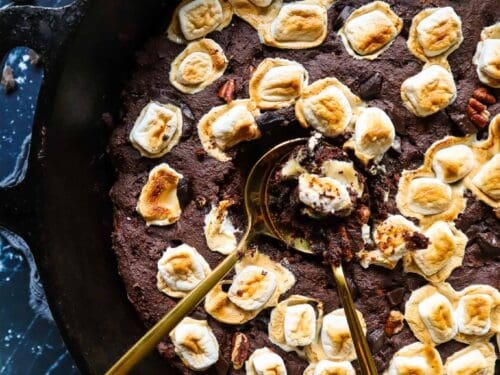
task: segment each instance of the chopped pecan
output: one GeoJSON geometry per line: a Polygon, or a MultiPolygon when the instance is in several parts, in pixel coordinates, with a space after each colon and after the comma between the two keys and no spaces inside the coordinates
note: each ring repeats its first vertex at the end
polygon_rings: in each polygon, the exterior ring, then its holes
{"type": "Polygon", "coordinates": [[[229,79],[219,88],[218,95],[219,97],[228,103],[232,102],[234,94],[235,88],[235,80],[233,79],[229,79]]]}
{"type": "Polygon", "coordinates": [[[475,89],[472,95],[473,98],[484,104],[490,105],[496,103],[496,99],[486,88],[482,87],[475,89]]]}
{"type": "Polygon", "coordinates": [[[475,111],[480,113],[486,110],[487,108],[487,106],[481,103],[481,102],[474,98],[470,98],[468,102],[468,105],[474,109],[475,111]]]}
{"type": "Polygon", "coordinates": [[[400,332],[403,328],[404,324],[403,325],[404,318],[403,314],[400,312],[395,310],[391,310],[384,326],[384,331],[386,335],[390,337],[400,332]]]}
{"type": "Polygon", "coordinates": [[[487,124],[489,120],[490,114],[486,109],[486,106],[481,103],[477,100],[473,98],[471,98],[466,108],[466,112],[469,119],[476,125],[481,128],[484,128],[487,124]]]}
{"type": "Polygon", "coordinates": [[[479,127],[482,128],[486,127],[488,123],[489,118],[489,114],[487,117],[481,114],[475,114],[470,117],[470,120],[479,127]]]}
{"type": "Polygon", "coordinates": [[[248,339],[245,334],[241,333],[242,332],[238,332],[233,335],[232,341],[232,345],[231,360],[233,364],[233,368],[237,370],[242,368],[248,356],[249,352],[249,343],[248,339]]]}

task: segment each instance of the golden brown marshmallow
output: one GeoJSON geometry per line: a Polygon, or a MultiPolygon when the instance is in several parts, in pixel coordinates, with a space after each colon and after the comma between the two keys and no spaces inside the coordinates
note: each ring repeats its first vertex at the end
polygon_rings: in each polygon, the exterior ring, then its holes
{"type": "Polygon", "coordinates": [[[276,18],[270,23],[259,26],[259,36],[263,44],[279,48],[294,49],[300,49],[316,47],[322,43],[326,37],[327,33],[327,17],[326,8],[322,5],[320,1],[308,0],[296,1],[282,6],[276,18]]]}
{"type": "Polygon", "coordinates": [[[295,107],[295,113],[298,120],[302,126],[306,127],[310,126],[317,130],[324,135],[330,137],[335,137],[341,134],[354,123],[358,115],[364,107],[364,105],[360,98],[353,94],[350,89],[335,78],[325,78],[314,82],[303,90],[303,92],[295,107]]]}
{"type": "Polygon", "coordinates": [[[405,311],[405,319],[416,338],[426,344],[437,345],[450,340],[454,338],[458,330],[457,324],[449,297],[444,295],[433,286],[428,284],[412,292],[412,294],[406,304],[405,311]]]}
{"type": "Polygon", "coordinates": [[[145,106],[136,120],[130,134],[130,140],[133,146],[139,151],[142,156],[152,158],[157,158],[162,156],[169,152],[179,141],[182,133],[183,121],[182,114],[180,108],[171,104],[164,104],[152,101],[145,106]]]}
{"type": "Polygon", "coordinates": [[[221,47],[214,41],[210,39],[201,39],[201,40],[189,43],[188,46],[172,61],[169,77],[171,84],[180,91],[187,94],[193,94],[201,91],[222,76],[227,66],[227,60],[221,47]]]}
{"type": "Polygon", "coordinates": [[[384,373],[384,375],[397,375],[406,374],[411,375],[426,375],[443,374],[443,364],[439,353],[433,346],[415,342],[417,343],[410,344],[398,350],[394,355],[390,363],[388,368],[384,373]]]}
{"type": "Polygon", "coordinates": [[[296,62],[280,58],[267,58],[261,62],[253,74],[249,84],[249,89],[250,97],[257,105],[261,109],[269,110],[282,108],[292,105],[301,94],[303,89],[308,83],[308,73],[302,65],[296,62]]]}
{"type": "Polygon", "coordinates": [[[446,57],[459,47],[463,40],[461,19],[455,12],[452,7],[444,7],[442,8],[429,8],[425,9],[419,13],[413,18],[409,33],[409,37],[407,43],[410,50],[416,57],[426,62],[431,62],[435,61],[447,66],[446,57]]]}
{"type": "Polygon", "coordinates": [[[350,55],[356,58],[363,58],[371,60],[376,58],[388,48],[392,42],[401,31],[403,24],[402,20],[393,12],[388,4],[382,1],[374,1],[355,10],[347,19],[339,32],[345,47],[350,55]]]}
{"type": "Polygon", "coordinates": [[[379,161],[387,150],[392,146],[395,136],[395,129],[391,120],[385,112],[378,108],[374,107],[370,107],[363,110],[357,119],[355,125],[354,134],[352,139],[344,144],[344,148],[354,149],[356,157],[366,165],[371,160],[379,161]]]}
{"type": "Polygon", "coordinates": [[[258,31],[261,25],[271,23],[278,14],[282,6],[283,0],[229,0],[236,15],[248,23],[258,31]]]}
{"type": "Polygon", "coordinates": [[[494,375],[495,371],[495,367],[496,355],[493,346],[489,343],[485,342],[481,342],[469,346],[453,354],[447,358],[445,365],[445,371],[446,375],[480,374],[483,375],[494,375]]]}
{"type": "Polygon", "coordinates": [[[445,108],[455,100],[456,96],[456,88],[453,76],[448,70],[439,65],[434,64],[426,67],[418,74],[405,80],[401,87],[401,97],[406,107],[418,117],[427,117],[445,108]]]}
{"type": "Polygon", "coordinates": [[[481,82],[491,87],[498,88],[500,87],[500,22],[485,28],[482,32],[480,40],[477,45],[476,52],[473,58],[473,62],[476,66],[476,71],[481,82]]]}
{"type": "Polygon", "coordinates": [[[461,265],[463,260],[465,248],[468,240],[466,234],[455,228],[454,224],[443,221],[436,221],[423,233],[429,240],[429,244],[427,248],[407,253],[404,259],[404,271],[417,273],[432,282],[441,282],[447,279],[453,270],[461,265]]]}
{"type": "Polygon", "coordinates": [[[465,177],[474,167],[474,156],[472,150],[465,145],[458,144],[440,150],[436,152],[432,161],[432,167],[438,178],[446,183],[453,183],[458,181],[465,177]]]}
{"type": "Polygon", "coordinates": [[[222,29],[229,25],[231,21],[233,12],[230,4],[224,0],[183,0],[177,7],[174,12],[169,26],[167,32],[168,38],[173,42],[182,44],[190,41],[202,38],[213,31],[222,29]]]}
{"type": "Polygon", "coordinates": [[[202,117],[198,124],[198,134],[204,149],[211,156],[220,161],[227,161],[232,159],[224,152],[242,141],[248,141],[260,137],[260,131],[254,118],[261,113],[252,101],[246,99],[244,100],[235,100],[228,104],[212,108],[209,112],[202,117]]]}
{"type": "Polygon", "coordinates": [[[177,186],[180,180],[183,176],[170,167],[167,163],[162,163],[151,170],[147,182],[142,189],[137,205],[137,211],[144,219],[147,225],[156,225],[160,226],[173,224],[179,219],[182,211],[180,205],[177,195],[177,186]]]}

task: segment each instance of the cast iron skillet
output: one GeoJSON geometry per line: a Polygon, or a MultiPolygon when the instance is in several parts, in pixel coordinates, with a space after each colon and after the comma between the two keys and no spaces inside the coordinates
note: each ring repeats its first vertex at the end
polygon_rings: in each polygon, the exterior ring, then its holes
{"type": "MultiPolygon", "coordinates": [[[[108,193],[113,177],[105,152],[109,131],[102,120],[103,113],[116,114],[120,101],[120,85],[133,63],[133,53],[150,35],[163,31],[175,2],[154,0],[81,0],[67,7],[53,9],[24,6],[13,6],[0,11],[0,58],[13,47],[21,45],[30,47],[41,53],[45,71],[45,78],[40,93],[35,118],[27,177],[21,184],[0,191],[0,225],[8,228],[21,235],[31,247],[39,269],[52,312],[68,347],[82,373],[102,374],[145,330],[127,299],[125,290],[119,277],[110,245],[112,218],[108,193]]],[[[144,374],[155,374],[165,371],[165,363],[156,355],[152,355],[133,373],[144,374]]]]}

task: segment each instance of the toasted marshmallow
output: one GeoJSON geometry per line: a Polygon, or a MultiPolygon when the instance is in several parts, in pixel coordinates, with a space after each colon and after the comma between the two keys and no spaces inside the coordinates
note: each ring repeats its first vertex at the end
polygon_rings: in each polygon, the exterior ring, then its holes
{"type": "Polygon", "coordinates": [[[358,197],[362,196],[364,188],[359,179],[358,172],[355,170],[352,162],[341,161],[337,160],[328,160],[323,162],[321,166],[321,173],[327,177],[331,178],[341,183],[356,193],[358,197]]]}
{"type": "Polygon", "coordinates": [[[248,23],[257,30],[264,24],[270,24],[278,14],[282,6],[283,0],[229,0],[236,15],[248,23]]]}
{"type": "Polygon", "coordinates": [[[468,146],[458,144],[460,145],[454,145],[440,150],[436,152],[432,161],[432,167],[438,178],[446,183],[453,183],[460,180],[466,176],[474,168],[474,156],[472,151],[468,146]]]}
{"type": "Polygon", "coordinates": [[[294,351],[301,357],[305,356],[304,349],[313,343],[316,339],[323,313],[323,304],[319,301],[312,298],[299,295],[293,295],[288,298],[280,302],[271,312],[268,328],[268,334],[271,342],[287,352],[294,351]]]}
{"type": "Polygon", "coordinates": [[[445,364],[445,371],[446,375],[480,374],[483,375],[495,375],[495,366],[496,356],[494,348],[490,343],[484,342],[480,342],[466,347],[448,357],[445,364]]]}
{"type": "Polygon", "coordinates": [[[407,238],[411,236],[414,232],[419,232],[419,228],[412,222],[400,215],[391,215],[376,227],[373,236],[374,241],[377,246],[377,250],[367,251],[363,250],[358,253],[361,265],[366,268],[373,264],[379,265],[391,269],[393,269],[406,252],[407,238]]]}
{"type": "Polygon", "coordinates": [[[207,369],[218,361],[219,357],[219,345],[217,340],[206,320],[197,320],[189,318],[184,318],[169,335],[174,345],[176,354],[180,357],[185,366],[196,371],[202,371],[207,369]]]}
{"type": "Polygon", "coordinates": [[[476,175],[472,178],[472,183],[485,194],[492,199],[496,201],[500,201],[500,154],[497,154],[484,164],[476,175]]]}
{"type": "Polygon", "coordinates": [[[285,4],[281,8],[278,14],[271,23],[262,25],[258,29],[261,42],[267,45],[279,48],[294,49],[300,49],[316,47],[322,43],[326,37],[327,33],[327,14],[326,9],[319,1],[309,0],[304,0],[285,4]]]}
{"type": "Polygon", "coordinates": [[[207,294],[204,306],[205,310],[215,319],[226,324],[237,325],[246,323],[257,316],[263,309],[276,306],[281,295],[289,290],[295,283],[295,278],[293,274],[280,264],[273,261],[266,255],[255,250],[246,254],[235,266],[236,275],[240,273],[248,267],[253,266],[261,268],[273,274],[276,278],[276,287],[274,292],[264,305],[255,310],[245,310],[235,304],[229,299],[228,292],[224,291],[223,286],[231,284],[231,281],[222,281],[207,294]]]}
{"type": "Polygon", "coordinates": [[[405,80],[401,87],[401,97],[406,107],[418,117],[426,117],[435,113],[445,108],[455,100],[456,96],[456,88],[453,76],[450,72],[441,66],[435,64],[424,68],[420,73],[405,80]]]}
{"type": "Polygon", "coordinates": [[[500,88],[500,22],[497,23],[484,29],[481,35],[481,39],[477,46],[476,52],[473,58],[473,62],[476,66],[476,71],[481,82],[491,87],[500,88]]]}
{"type": "Polygon", "coordinates": [[[168,38],[175,43],[183,43],[202,38],[213,31],[217,30],[221,30],[230,23],[232,16],[232,12],[231,5],[225,1],[219,0],[183,0],[177,7],[174,12],[171,22],[168,28],[168,38]]]}
{"type": "Polygon", "coordinates": [[[257,310],[264,306],[276,290],[277,284],[276,276],[271,272],[261,267],[253,266],[249,266],[245,268],[234,277],[233,282],[228,292],[228,296],[231,301],[239,307],[245,310],[250,311],[257,310]]]}
{"type": "Polygon", "coordinates": [[[158,288],[163,292],[172,297],[177,298],[183,297],[210,273],[210,267],[201,254],[194,248],[186,244],[182,244],[176,247],[168,247],[158,262],[158,288]]]}
{"type": "Polygon", "coordinates": [[[136,120],[130,134],[130,140],[132,144],[140,153],[143,156],[151,158],[157,158],[162,156],[169,152],[179,142],[182,132],[183,121],[181,110],[177,106],[170,104],[163,104],[151,101],[145,106],[136,120]]]}
{"type": "Polygon", "coordinates": [[[387,114],[379,108],[372,107],[364,109],[356,120],[352,148],[354,149],[356,157],[366,164],[371,159],[379,160],[383,155],[393,144],[395,136],[395,129],[391,120],[387,114]]]}
{"type": "Polygon", "coordinates": [[[272,0],[249,0],[250,2],[259,7],[268,7],[272,2],[272,0]]]}
{"type": "Polygon", "coordinates": [[[221,200],[217,206],[213,205],[210,212],[205,217],[204,223],[205,221],[204,231],[207,244],[210,250],[218,252],[225,255],[228,254],[236,248],[237,242],[235,234],[236,230],[228,214],[229,214],[228,210],[233,204],[233,202],[229,200],[221,200]]]}
{"type": "Polygon", "coordinates": [[[352,204],[349,193],[344,185],[338,181],[329,177],[321,177],[312,174],[304,173],[299,176],[299,200],[304,204],[321,214],[329,215],[348,216],[352,209],[352,204]]]}
{"type": "Polygon", "coordinates": [[[136,208],[138,213],[143,217],[147,225],[156,225],[161,226],[173,224],[179,219],[182,211],[180,205],[177,195],[177,186],[180,180],[183,176],[170,167],[167,163],[163,163],[151,169],[147,182],[142,189],[136,208]]]}
{"type": "Polygon", "coordinates": [[[349,126],[353,124],[357,116],[363,107],[361,99],[353,94],[350,89],[335,78],[327,78],[316,81],[303,90],[303,94],[296,104],[295,109],[296,116],[302,126],[306,127],[311,126],[324,135],[330,137],[335,137],[343,133],[349,126]]]}
{"type": "Polygon", "coordinates": [[[267,58],[261,62],[253,74],[249,84],[250,98],[256,103],[259,108],[268,110],[273,109],[278,109],[292,105],[301,94],[303,89],[308,83],[308,73],[302,65],[296,62],[279,58],[267,58]]]}
{"type": "Polygon", "coordinates": [[[468,335],[475,335],[479,336],[487,334],[489,332],[491,325],[491,313],[493,306],[493,299],[488,294],[472,294],[470,295],[466,295],[460,298],[456,312],[456,316],[458,325],[459,332],[468,335]]]}
{"type": "MultiPolygon", "coordinates": [[[[336,360],[345,360],[349,361],[355,359],[356,355],[345,313],[343,309],[338,309],[324,316],[321,332],[321,342],[324,352],[329,359],[336,360]]],[[[357,311],[364,333],[366,333],[366,326],[362,314],[358,311],[357,311]]]]}
{"type": "Polygon", "coordinates": [[[353,367],[350,362],[346,361],[336,361],[322,360],[317,363],[311,365],[304,371],[304,375],[355,375],[356,373],[353,367]],[[311,370],[307,370],[310,368],[311,366],[311,370]]]}
{"type": "Polygon", "coordinates": [[[246,375],[267,375],[271,374],[276,375],[286,375],[287,371],[283,360],[280,356],[269,349],[269,348],[266,347],[255,350],[246,362],[245,365],[246,375]]]}
{"type": "Polygon", "coordinates": [[[446,297],[439,293],[435,293],[418,304],[418,311],[424,324],[428,330],[433,342],[439,344],[451,340],[456,334],[458,330],[451,303],[446,297]]]}
{"type": "Polygon", "coordinates": [[[434,57],[440,55],[448,55],[460,45],[463,40],[461,20],[455,12],[452,7],[427,9],[420,13],[425,14],[424,18],[416,17],[417,20],[420,19],[416,26],[416,37],[420,48],[427,57],[434,57]]]}
{"type": "Polygon", "coordinates": [[[210,39],[204,39],[190,43],[172,62],[169,77],[171,84],[180,91],[187,94],[193,94],[201,91],[222,76],[226,68],[228,63],[223,50],[216,42],[210,39]]]}
{"type": "Polygon", "coordinates": [[[442,221],[437,221],[423,233],[431,241],[426,249],[418,250],[410,254],[418,269],[411,267],[405,262],[405,272],[417,272],[432,282],[440,282],[445,280],[451,273],[454,269],[462,264],[465,248],[468,239],[463,233],[455,228],[453,224],[442,221]]]}
{"type": "Polygon", "coordinates": [[[495,288],[489,285],[478,284],[469,286],[458,293],[459,297],[455,303],[455,313],[459,331],[454,339],[457,341],[470,344],[476,342],[489,340],[494,334],[500,330],[500,292],[495,288]]]}
{"type": "Polygon", "coordinates": [[[361,7],[356,10],[348,17],[339,33],[347,50],[353,57],[358,58],[374,59],[389,47],[392,42],[402,29],[403,23],[401,19],[393,12],[387,3],[380,1],[375,1],[361,7]]]}
{"type": "Polygon", "coordinates": [[[232,159],[224,152],[241,142],[251,140],[260,137],[260,132],[256,122],[255,117],[260,113],[253,102],[249,100],[235,100],[228,104],[212,108],[209,112],[202,117],[198,124],[198,134],[204,149],[211,156],[220,161],[228,161],[232,159]]]}
{"type": "Polygon", "coordinates": [[[316,315],[313,307],[308,304],[300,304],[296,305],[286,307],[284,322],[284,332],[286,343],[291,346],[305,346],[311,344],[315,338],[316,330],[316,315]]]}
{"type": "Polygon", "coordinates": [[[409,375],[426,375],[443,374],[443,365],[439,354],[434,347],[417,342],[406,346],[402,348],[395,353],[391,361],[388,370],[383,374],[390,375],[400,375],[404,374],[409,375]]]}
{"type": "Polygon", "coordinates": [[[452,195],[451,187],[437,179],[433,178],[421,177],[423,178],[417,178],[411,181],[409,188],[409,207],[415,212],[424,215],[431,215],[440,213],[448,209],[451,203],[452,195]]]}

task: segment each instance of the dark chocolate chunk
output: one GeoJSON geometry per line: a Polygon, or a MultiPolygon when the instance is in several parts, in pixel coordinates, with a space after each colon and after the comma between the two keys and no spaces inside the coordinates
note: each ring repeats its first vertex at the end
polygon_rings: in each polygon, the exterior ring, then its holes
{"type": "Polygon", "coordinates": [[[383,348],[387,341],[385,333],[383,329],[377,329],[371,332],[370,332],[367,339],[373,354],[377,353],[378,352],[383,348]]]}
{"type": "Polygon", "coordinates": [[[354,9],[353,7],[349,6],[344,6],[340,13],[338,15],[334,20],[332,24],[333,28],[335,31],[340,29],[354,9]]]}
{"type": "Polygon", "coordinates": [[[387,300],[388,298],[390,304],[393,306],[400,304],[402,301],[405,293],[405,289],[403,287],[399,287],[388,292],[387,295],[387,300]]]}
{"type": "Polygon", "coordinates": [[[190,185],[190,181],[189,177],[185,176],[179,181],[179,183],[177,189],[177,194],[181,208],[183,208],[187,206],[192,199],[192,189],[190,185]]]}
{"type": "Polygon", "coordinates": [[[376,72],[371,75],[368,79],[361,83],[359,89],[359,93],[361,98],[367,100],[375,98],[379,96],[382,86],[383,81],[383,77],[380,73],[376,72]]]}

